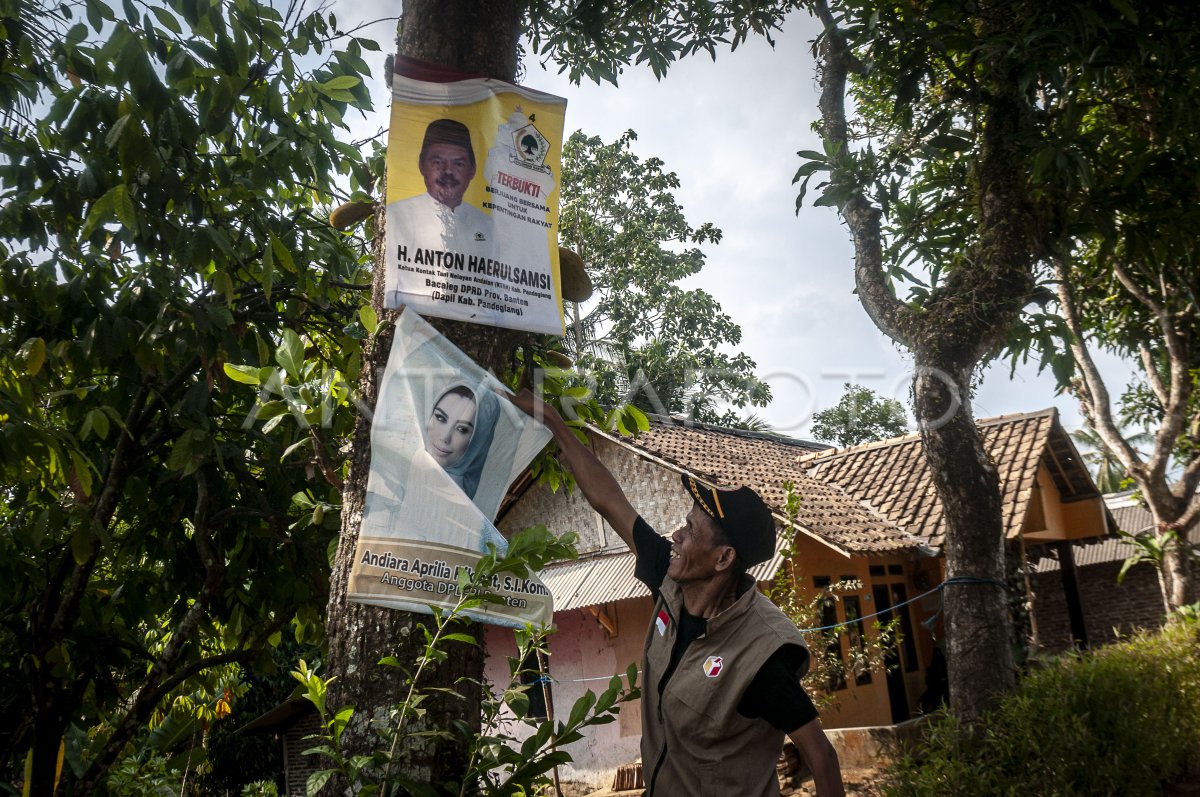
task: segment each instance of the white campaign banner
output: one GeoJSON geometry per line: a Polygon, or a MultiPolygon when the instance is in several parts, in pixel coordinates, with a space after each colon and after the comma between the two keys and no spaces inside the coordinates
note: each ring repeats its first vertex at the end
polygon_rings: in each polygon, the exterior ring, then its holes
{"type": "MultiPolygon", "coordinates": [[[[495,392],[507,390],[411,310],[401,313],[379,392],[371,433],[371,460],[364,511],[350,581],[350,600],[426,613],[432,605],[448,610],[459,601],[458,574],[473,569],[490,544],[503,553],[508,542],[492,523],[509,486],[548,441],[551,433],[495,392]]],[[[503,601],[466,612],[473,620],[515,627],[551,623],[553,610],[550,592],[536,577],[522,578],[499,573],[491,588],[503,601]]]]}
{"type": "Polygon", "coordinates": [[[560,162],[566,99],[496,80],[465,76],[454,71],[397,57],[393,82],[393,100],[388,141],[385,300],[388,309],[406,305],[428,315],[558,335],[564,332],[557,244],[560,162]]]}

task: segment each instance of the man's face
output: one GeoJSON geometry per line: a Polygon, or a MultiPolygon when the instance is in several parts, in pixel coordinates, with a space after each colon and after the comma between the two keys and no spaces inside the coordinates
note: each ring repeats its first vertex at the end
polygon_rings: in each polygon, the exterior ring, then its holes
{"type": "Polygon", "coordinates": [[[678,583],[702,581],[712,577],[717,571],[717,564],[727,549],[732,556],[732,547],[718,542],[722,534],[713,521],[696,503],[687,515],[685,525],[672,535],[672,552],[667,574],[678,583]]]}
{"type": "Polygon", "coordinates": [[[419,167],[429,194],[442,203],[454,209],[461,203],[466,189],[476,170],[470,154],[466,148],[455,144],[435,143],[428,145],[423,156],[420,160],[419,167]]]}

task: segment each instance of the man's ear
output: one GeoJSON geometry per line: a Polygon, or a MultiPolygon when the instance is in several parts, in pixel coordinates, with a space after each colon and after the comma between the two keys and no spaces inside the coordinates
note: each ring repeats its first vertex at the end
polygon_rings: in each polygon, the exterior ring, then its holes
{"type": "Polygon", "coordinates": [[[715,570],[720,571],[732,568],[736,560],[737,555],[735,550],[732,546],[726,545],[721,547],[723,548],[715,565],[715,570]]]}

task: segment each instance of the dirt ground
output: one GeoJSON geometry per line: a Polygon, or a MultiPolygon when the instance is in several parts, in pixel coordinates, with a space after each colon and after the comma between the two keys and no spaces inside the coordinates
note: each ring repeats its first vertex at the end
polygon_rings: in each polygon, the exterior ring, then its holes
{"type": "MultiPolygon", "coordinates": [[[[873,768],[861,769],[842,768],[842,775],[846,797],[882,797],[883,792],[879,785],[880,777],[878,770],[873,768]]],[[[797,789],[790,792],[793,797],[815,797],[815,792],[812,787],[812,781],[808,780],[797,789]]]]}
{"type": "MultiPolygon", "coordinates": [[[[842,775],[846,790],[846,797],[882,797],[883,793],[879,786],[879,772],[873,768],[866,769],[842,769],[842,775]]],[[[615,792],[608,790],[592,791],[571,783],[563,782],[562,787],[562,797],[640,797],[641,791],[627,791],[615,792]]],[[[811,780],[798,788],[784,792],[784,797],[814,797],[811,780]]],[[[1200,797],[1200,795],[1181,794],[1177,797],[1200,797]]]]}
{"type": "MultiPolygon", "coordinates": [[[[881,778],[878,770],[873,768],[864,769],[843,769],[842,773],[846,791],[846,797],[883,797],[884,793],[880,785],[881,778]]],[[[1163,797],[1200,797],[1200,771],[1184,778],[1163,790],[1163,797]]],[[[609,797],[635,797],[643,793],[634,791],[618,792],[607,791],[595,793],[564,782],[562,792],[564,797],[585,797],[590,794],[600,794],[609,797]]],[[[811,780],[797,789],[786,793],[792,797],[814,797],[811,780]]]]}

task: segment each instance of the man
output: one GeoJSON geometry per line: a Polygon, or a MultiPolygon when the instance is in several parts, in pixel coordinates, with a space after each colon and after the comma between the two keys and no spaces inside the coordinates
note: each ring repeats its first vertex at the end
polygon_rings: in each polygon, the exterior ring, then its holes
{"type": "Polygon", "coordinates": [[[477,164],[468,128],[460,122],[450,119],[437,119],[427,126],[417,164],[426,188],[426,193],[392,203],[388,216],[396,244],[407,248],[407,259],[416,259],[416,249],[431,249],[439,253],[486,254],[492,235],[492,218],[479,209],[463,201],[464,194],[477,172],[477,164]]]}
{"type": "Polygon", "coordinates": [[[818,797],[837,797],[844,793],[837,757],[821,727],[816,710],[798,681],[807,667],[807,650],[795,626],[757,589],[746,569],[773,556],[775,547],[775,523],[764,501],[748,486],[733,490],[711,488],[684,473],[682,485],[694,502],[684,525],[668,541],[654,532],[635,510],[610,472],[577,437],[558,414],[525,389],[514,398],[514,404],[549,426],[586,499],[637,555],[635,575],[649,586],[656,601],[645,647],[642,706],[642,768],[649,797],[719,794],[765,797],[780,794],[775,769],[786,733],[813,774],[818,797]]]}

